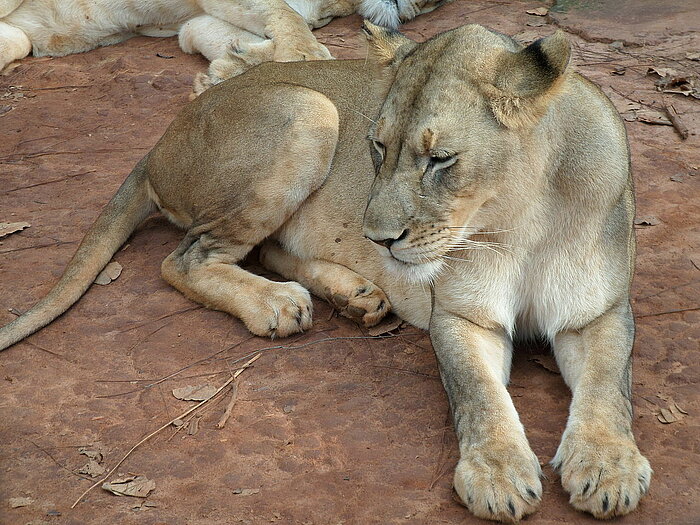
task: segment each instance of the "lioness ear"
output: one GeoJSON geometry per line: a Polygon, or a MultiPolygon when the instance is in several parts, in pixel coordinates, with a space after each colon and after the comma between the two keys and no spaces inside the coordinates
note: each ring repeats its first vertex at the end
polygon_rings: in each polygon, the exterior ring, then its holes
{"type": "Polygon", "coordinates": [[[394,60],[403,58],[407,52],[417,45],[417,43],[401,34],[400,32],[384,28],[374,24],[365,19],[361,28],[367,38],[370,54],[376,63],[384,67],[389,66],[394,60]]]}
{"type": "Polygon", "coordinates": [[[517,53],[506,53],[498,63],[493,84],[487,87],[486,95],[490,99],[492,110],[499,121],[507,127],[513,128],[535,123],[545,112],[549,103],[558,90],[567,73],[571,55],[570,43],[560,30],[550,36],[537,40],[517,53]]]}

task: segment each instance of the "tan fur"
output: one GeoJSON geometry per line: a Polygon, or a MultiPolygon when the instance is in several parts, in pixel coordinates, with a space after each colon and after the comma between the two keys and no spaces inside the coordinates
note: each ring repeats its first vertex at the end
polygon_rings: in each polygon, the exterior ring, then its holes
{"type": "Polygon", "coordinates": [[[88,234],[56,288],[39,305],[0,330],[0,349],[15,343],[58,316],[77,300],[135,225],[156,206],[187,232],[182,243],[163,263],[163,277],[190,298],[241,318],[255,335],[283,336],[310,328],[312,311],[308,290],[329,300],[346,315],[372,325],[392,308],[402,319],[429,330],[454,418],[460,453],[453,484],[464,504],[480,518],[514,522],[535,511],[541,499],[540,468],[506,389],[515,337],[541,336],[550,341],[564,378],[573,391],[570,418],[553,462],[575,507],[602,519],[631,512],[648,488],[652,469],[637,448],[631,429],[631,348],[634,330],[628,295],[634,257],[632,188],[625,129],[611,104],[596,87],[569,69],[569,49],[560,33],[524,48],[507,37],[475,25],[461,27],[420,44],[367,23],[371,60],[262,64],[228,83],[213,87],[182,111],[156,146],[135,169],[88,234]],[[237,265],[254,246],[262,242],[261,263],[294,282],[278,283],[247,272],[237,265]]]}

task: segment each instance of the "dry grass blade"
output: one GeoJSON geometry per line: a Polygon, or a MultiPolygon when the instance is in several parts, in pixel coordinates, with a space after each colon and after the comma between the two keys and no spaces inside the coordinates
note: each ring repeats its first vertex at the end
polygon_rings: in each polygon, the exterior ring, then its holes
{"type": "Polygon", "coordinates": [[[224,412],[216,426],[218,429],[222,429],[225,427],[226,423],[230,417],[233,408],[235,404],[237,398],[238,388],[238,382],[233,382],[231,390],[231,397],[229,402],[224,412]]]}
{"type": "Polygon", "coordinates": [[[71,505],[71,509],[76,507],[79,502],[92,490],[96,487],[107,481],[116,470],[138,447],[163,430],[173,424],[173,422],[179,419],[183,419],[214,398],[237,378],[248,366],[261,357],[260,352],[253,357],[238,371],[222,385],[218,388],[216,393],[208,399],[202,401],[178,416],[174,418],[146,436],[133,446],[117,464],[109,471],[105,477],[96,482],[80,495],[80,497],[71,505]]]}

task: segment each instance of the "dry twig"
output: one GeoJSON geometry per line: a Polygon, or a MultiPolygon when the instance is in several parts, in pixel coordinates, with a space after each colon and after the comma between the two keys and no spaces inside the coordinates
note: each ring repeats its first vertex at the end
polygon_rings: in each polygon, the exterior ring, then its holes
{"type": "Polygon", "coordinates": [[[238,375],[260,357],[260,352],[252,358],[238,371],[221,386],[217,390],[211,397],[198,403],[194,406],[149,434],[133,446],[125,455],[102,479],[97,481],[81,494],[79,498],[71,505],[71,509],[76,507],[79,502],[93,489],[109,479],[109,478],[116,470],[138,447],[169,426],[178,419],[182,419],[192,413],[205,404],[213,399],[238,377],[238,375]]]}
{"type": "Polygon", "coordinates": [[[688,139],[689,131],[687,127],[682,121],[679,114],[676,110],[673,105],[664,105],[663,110],[670,120],[674,128],[679,134],[683,140],[688,139]]]}

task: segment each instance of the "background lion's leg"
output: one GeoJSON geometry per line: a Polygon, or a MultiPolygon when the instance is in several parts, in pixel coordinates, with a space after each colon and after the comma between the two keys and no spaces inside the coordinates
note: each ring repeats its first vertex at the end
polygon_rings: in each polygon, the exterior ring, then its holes
{"type": "Polygon", "coordinates": [[[517,413],[505,386],[509,378],[512,350],[510,338],[502,327],[486,328],[448,311],[452,305],[441,305],[436,299],[430,326],[431,339],[439,364],[441,377],[452,409],[455,430],[459,440],[460,458],[454,477],[454,487],[464,504],[478,517],[499,521],[516,522],[524,516],[533,512],[540,501],[542,490],[540,479],[541,471],[538,460],[529,445],[517,413]]]}
{"type": "Polygon", "coordinates": [[[263,62],[273,60],[274,50],[274,44],[270,39],[265,39],[213,16],[205,14],[193,18],[182,25],[178,38],[181,49],[187,53],[200,53],[211,62],[207,73],[199,73],[195,78],[193,90],[197,96],[210,87],[240,74],[254,66],[263,62]]]}
{"type": "Polygon", "coordinates": [[[16,60],[26,57],[32,50],[32,45],[28,36],[20,29],[16,27],[0,21],[0,72],[9,64],[16,60]]]}
{"type": "Polygon", "coordinates": [[[242,320],[250,331],[258,336],[283,337],[310,328],[312,323],[312,305],[309,293],[299,284],[292,282],[283,283],[275,282],[253,274],[236,265],[252,247],[252,245],[238,245],[222,246],[221,242],[203,234],[194,240],[189,234],[172,254],[166,258],[162,265],[162,274],[164,279],[191,299],[211,308],[224,311],[242,320]]]}
{"type": "Polygon", "coordinates": [[[208,14],[240,27],[263,38],[271,38],[275,44],[275,61],[291,61],[321,59],[328,59],[332,57],[326,48],[318,42],[311,32],[305,19],[282,0],[238,0],[234,2],[219,0],[196,0],[201,8],[208,14]]]}
{"type": "Polygon", "coordinates": [[[563,376],[573,393],[568,423],[552,465],[560,472],[563,486],[571,494],[570,501],[577,509],[586,511],[601,519],[628,513],[634,509],[648,488],[652,472],[648,461],[639,453],[631,428],[632,413],[631,392],[631,354],[634,330],[631,310],[628,304],[616,306],[580,330],[557,334],[554,344],[554,352],[563,376]]]}
{"type": "Polygon", "coordinates": [[[284,277],[299,282],[316,296],[327,300],[344,316],[361,322],[367,327],[375,325],[390,311],[390,303],[384,292],[372,282],[344,266],[334,263],[317,259],[302,259],[286,251],[275,243],[268,241],[261,247],[260,260],[264,267],[279,274],[284,277]]]}

